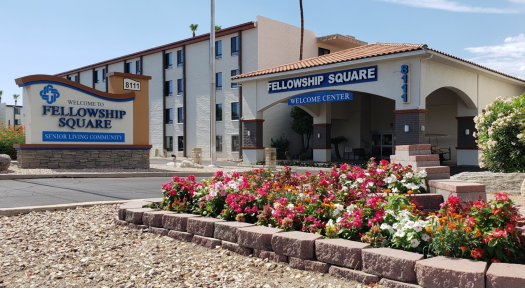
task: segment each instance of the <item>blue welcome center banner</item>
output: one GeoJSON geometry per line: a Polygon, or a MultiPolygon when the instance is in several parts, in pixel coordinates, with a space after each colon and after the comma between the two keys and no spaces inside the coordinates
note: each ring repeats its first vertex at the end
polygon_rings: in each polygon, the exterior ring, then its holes
{"type": "Polygon", "coordinates": [[[365,67],[340,71],[324,73],[278,80],[270,81],[268,83],[268,93],[276,93],[308,89],[327,87],[350,84],[377,81],[377,66],[368,66],[370,67],[365,67]]]}
{"type": "Polygon", "coordinates": [[[101,133],[79,132],[68,132],[46,131],[42,131],[42,140],[45,142],[125,142],[125,133],[101,133]]]}
{"type": "Polygon", "coordinates": [[[353,94],[349,92],[341,91],[319,91],[313,92],[303,94],[292,98],[288,100],[288,105],[300,105],[322,103],[331,102],[346,101],[353,100],[353,94]]]}

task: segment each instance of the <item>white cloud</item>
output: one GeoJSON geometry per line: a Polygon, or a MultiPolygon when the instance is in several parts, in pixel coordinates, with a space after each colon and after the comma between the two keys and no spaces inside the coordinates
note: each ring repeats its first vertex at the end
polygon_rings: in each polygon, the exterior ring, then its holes
{"type": "MultiPolygon", "coordinates": [[[[495,8],[470,6],[461,4],[456,2],[447,0],[380,0],[386,2],[404,5],[414,7],[444,10],[452,12],[467,13],[481,13],[504,14],[512,14],[518,12],[514,10],[495,8]]],[[[520,3],[525,3],[525,0],[510,0],[511,2],[520,3]]]]}
{"type": "Polygon", "coordinates": [[[524,79],[525,79],[525,34],[519,34],[518,36],[508,37],[500,44],[488,46],[470,47],[464,49],[475,55],[474,57],[469,60],[481,65],[494,69],[498,71],[524,79]]]}

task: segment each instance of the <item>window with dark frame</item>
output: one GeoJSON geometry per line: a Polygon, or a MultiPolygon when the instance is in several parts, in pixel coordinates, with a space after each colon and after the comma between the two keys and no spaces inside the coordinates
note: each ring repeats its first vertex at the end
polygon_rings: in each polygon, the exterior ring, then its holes
{"type": "Polygon", "coordinates": [[[165,54],[165,69],[168,69],[173,67],[173,60],[172,53],[170,52],[165,54]]]}
{"type": "Polygon", "coordinates": [[[127,62],[126,64],[125,62],[124,72],[127,73],[132,73],[132,62],[127,62]]]}
{"type": "Polygon", "coordinates": [[[231,136],[232,146],[232,152],[238,152],[240,149],[240,142],[239,135],[233,135],[231,136]]]}
{"type": "Polygon", "coordinates": [[[15,114],[20,114],[20,108],[15,108],[14,113],[15,114]]]}
{"type": "Polygon", "coordinates": [[[223,112],[222,107],[222,103],[218,104],[216,104],[216,121],[222,121],[222,113],[223,115],[222,110],[223,112]]]}
{"type": "Polygon", "coordinates": [[[173,94],[173,82],[170,80],[165,82],[165,90],[166,96],[172,96],[173,94]]]}
{"type": "Polygon", "coordinates": [[[184,90],[183,85],[183,79],[177,79],[177,93],[178,95],[182,95],[184,90]]]}
{"type": "Polygon", "coordinates": [[[169,109],[165,109],[165,124],[173,124],[173,109],[171,108],[167,108],[169,109]]]}
{"type": "Polygon", "coordinates": [[[183,54],[183,50],[178,50],[177,53],[177,66],[183,66],[184,59],[183,54]]]}
{"type": "Polygon", "coordinates": [[[222,135],[217,135],[216,138],[216,151],[218,152],[222,152],[222,135]]]}
{"type": "Polygon", "coordinates": [[[218,72],[217,74],[216,72],[216,90],[222,90],[222,72],[218,72]]]}
{"type": "Polygon", "coordinates": [[[15,119],[14,122],[15,127],[16,125],[20,125],[21,124],[20,119],[15,119]]]}
{"type": "Polygon", "coordinates": [[[238,55],[239,53],[239,37],[237,36],[231,38],[231,55],[238,55]]]}
{"type": "Polygon", "coordinates": [[[318,48],[318,56],[327,55],[325,54],[330,54],[330,50],[328,49],[323,48],[319,47],[318,48]]]}
{"type": "MultiPolygon", "coordinates": [[[[231,70],[231,77],[238,75],[239,75],[239,69],[234,69],[236,70],[231,70]]],[[[238,84],[233,82],[231,82],[231,88],[238,88],[238,84]]]]}
{"type": "Polygon", "coordinates": [[[215,42],[215,58],[220,59],[218,58],[222,58],[222,40],[219,40],[215,42]]]}
{"type": "Polygon", "coordinates": [[[179,107],[178,109],[177,107],[177,118],[178,118],[177,122],[180,123],[184,123],[184,111],[183,107],[179,107]]]}
{"type": "Polygon", "coordinates": [[[168,151],[173,151],[173,136],[166,136],[166,140],[167,148],[168,151]]]}
{"type": "Polygon", "coordinates": [[[137,60],[136,63],[136,73],[137,75],[141,75],[142,73],[141,60],[137,60]]]}
{"type": "Polygon", "coordinates": [[[178,145],[177,150],[180,151],[184,151],[184,138],[183,136],[179,136],[177,137],[178,141],[178,145]]]}
{"type": "Polygon", "coordinates": [[[107,72],[105,68],[103,68],[102,71],[102,81],[105,82],[107,81],[107,72]]]}
{"type": "Polygon", "coordinates": [[[231,120],[239,120],[239,113],[240,115],[239,108],[239,102],[232,102],[231,105],[231,120]]]}
{"type": "Polygon", "coordinates": [[[93,73],[93,82],[95,83],[99,83],[100,81],[100,70],[95,70],[93,73]]]}

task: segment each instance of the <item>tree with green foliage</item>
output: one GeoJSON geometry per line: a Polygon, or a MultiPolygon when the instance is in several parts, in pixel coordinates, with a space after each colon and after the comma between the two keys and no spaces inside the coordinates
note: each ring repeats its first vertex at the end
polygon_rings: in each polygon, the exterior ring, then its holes
{"type": "Polygon", "coordinates": [[[3,92],[4,91],[0,90],[0,104],[1,102],[2,96],[3,92]]]}
{"type": "Polygon", "coordinates": [[[306,153],[309,149],[310,139],[312,135],[313,131],[313,117],[303,109],[297,106],[293,106],[290,112],[290,116],[293,120],[291,124],[291,127],[293,131],[301,135],[302,147],[302,153],[306,153]],[[306,137],[306,142],[304,141],[306,137]]]}
{"type": "Polygon", "coordinates": [[[215,31],[221,30],[222,28],[223,27],[219,25],[215,25],[215,31]]]}
{"type": "Polygon", "coordinates": [[[198,24],[190,24],[190,26],[189,27],[193,34],[193,38],[194,37],[196,36],[196,32],[198,28],[198,24]]]}
{"type": "Polygon", "coordinates": [[[347,141],[346,137],[342,136],[336,136],[338,137],[331,138],[331,144],[334,144],[335,150],[336,155],[337,159],[341,159],[342,158],[339,151],[339,144],[347,141]]]}
{"type": "Polygon", "coordinates": [[[21,96],[18,94],[13,94],[13,98],[15,102],[15,108],[17,104],[17,99],[21,96]]]}
{"type": "Polygon", "coordinates": [[[291,142],[287,139],[285,135],[283,134],[280,138],[275,140],[271,137],[271,146],[272,148],[276,148],[277,159],[286,159],[286,153],[289,149],[291,142]]]}

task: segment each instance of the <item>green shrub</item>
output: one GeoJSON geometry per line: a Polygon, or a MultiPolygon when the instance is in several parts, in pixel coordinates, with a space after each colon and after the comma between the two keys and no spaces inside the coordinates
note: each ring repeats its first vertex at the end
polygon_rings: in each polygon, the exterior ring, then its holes
{"type": "Polygon", "coordinates": [[[276,148],[277,158],[278,159],[286,159],[286,157],[285,152],[288,151],[291,143],[285,136],[284,133],[280,138],[275,140],[271,139],[271,146],[272,148],[276,148]]]}
{"type": "Polygon", "coordinates": [[[16,151],[13,147],[13,144],[25,144],[25,128],[22,126],[18,126],[14,129],[10,124],[7,128],[2,122],[0,125],[0,154],[5,154],[9,155],[12,159],[16,159],[17,155],[16,151]]]}
{"type": "Polygon", "coordinates": [[[525,172],[525,93],[519,97],[508,98],[498,97],[494,102],[486,106],[485,110],[474,119],[478,132],[473,135],[477,138],[478,147],[482,150],[481,157],[480,167],[485,167],[494,172],[525,172]]]}

